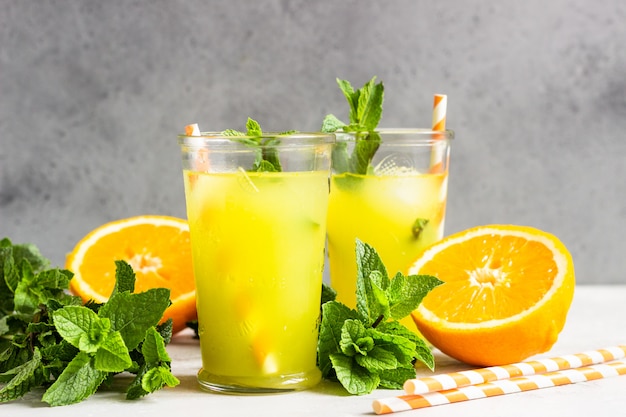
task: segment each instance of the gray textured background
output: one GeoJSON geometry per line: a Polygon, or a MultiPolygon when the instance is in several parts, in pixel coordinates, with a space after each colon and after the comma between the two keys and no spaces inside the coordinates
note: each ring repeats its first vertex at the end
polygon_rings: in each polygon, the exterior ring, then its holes
{"type": "Polygon", "coordinates": [[[429,1],[279,1],[165,1],[48,1],[0,0],[0,234],[18,242],[34,242],[57,266],[84,234],[107,221],[147,213],[185,216],[181,166],[175,137],[187,123],[199,122],[204,131],[243,127],[246,116],[256,117],[267,130],[317,130],[325,113],[333,112],[345,119],[346,105],[334,78],[346,78],[359,86],[375,74],[386,84],[386,98],[382,126],[429,126],[433,93],[448,94],[448,126],[458,133],[453,144],[446,233],[452,233],[478,224],[507,223],[531,225],[558,235],[574,254],[578,283],[626,283],[626,226],[626,2],[621,0],[429,1]]]}

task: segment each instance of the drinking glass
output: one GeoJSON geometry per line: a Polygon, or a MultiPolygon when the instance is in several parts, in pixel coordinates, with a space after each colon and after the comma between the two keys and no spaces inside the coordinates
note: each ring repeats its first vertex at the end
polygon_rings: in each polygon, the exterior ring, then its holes
{"type": "MultiPolygon", "coordinates": [[[[375,248],[386,267],[388,274],[393,277],[398,272],[405,274],[422,249],[443,237],[447,192],[450,143],[455,134],[451,131],[434,131],[427,129],[380,129],[376,132],[336,133],[336,144],[333,154],[330,197],[328,212],[328,251],[331,285],[337,292],[337,300],[352,308],[356,307],[356,265],[355,242],[357,238],[375,248]]],[[[410,328],[415,328],[410,316],[402,322],[410,328]]]]}
{"type": "Polygon", "coordinates": [[[199,136],[178,136],[182,152],[185,192],[195,278],[202,367],[198,374],[198,381],[203,388],[215,391],[250,393],[265,393],[305,389],[319,382],[321,376],[316,364],[316,356],[329,190],[330,158],[335,135],[318,133],[266,134],[262,137],[226,136],[219,133],[203,133],[199,136]]]}

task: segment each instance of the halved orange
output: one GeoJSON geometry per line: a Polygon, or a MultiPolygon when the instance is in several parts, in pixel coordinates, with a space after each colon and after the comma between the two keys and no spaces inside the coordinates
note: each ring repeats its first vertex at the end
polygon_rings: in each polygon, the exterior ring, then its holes
{"type": "Polygon", "coordinates": [[[115,285],[115,260],[124,260],[131,265],[136,275],[135,292],[141,292],[151,288],[169,288],[172,305],[165,310],[163,321],[169,318],[173,319],[173,334],[185,328],[187,322],[196,319],[195,286],[191,256],[191,248],[188,225],[185,220],[167,216],[145,215],[114,221],[100,226],[83,238],[67,256],[66,267],[75,274],[70,283],[70,290],[85,301],[106,302],[115,285]]]}
{"type": "Polygon", "coordinates": [[[556,341],[565,323],[567,314],[573,298],[575,284],[574,267],[571,255],[561,241],[553,235],[531,227],[508,225],[491,225],[472,228],[447,237],[424,250],[409,269],[409,274],[432,274],[445,282],[429,293],[412,315],[419,330],[427,340],[444,353],[466,363],[484,366],[500,365],[521,361],[532,355],[548,351],[556,341]]]}

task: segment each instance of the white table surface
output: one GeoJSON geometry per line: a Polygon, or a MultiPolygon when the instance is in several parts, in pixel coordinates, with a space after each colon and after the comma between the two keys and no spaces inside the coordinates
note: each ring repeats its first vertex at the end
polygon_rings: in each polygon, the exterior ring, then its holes
{"type": "MultiPolygon", "coordinates": [[[[238,396],[208,393],[199,389],[195,376],[200,364],[199,342],[193,339],[190,332],[185,331],[175,337],[167,348],[172,360],[172,370],[182,383],[177,387],[163,390],[134,401],[125,400],[121,390],[127,381],[118,378],[119,384],[106,392],[100,391],[83,402],[71,406],[51,407],[40,401],[41,392],[30,394],[22,400],[0,405],[0,415],[9,417],[28,416],[79,416],[83,417],[114,416],[206,416],[291,416],[354,416],[373,415],[372,400],[403,394],[401,390],[378,390],[366,396],[348,396],[338,383],[324,381],[311,390],[285,394],[257,396],[238,396]]],[[[403,417],[420,416],[426,417],[439,416],[485,417],[494,416],[626,416],[626,375],[599,380],[427,408],[390,414],[403,417]]],[[[587,351],[626,343],[626,286],[578,286],[565,328],[551,351],[532,358],[538,358],[587,351]]],[[[470,368],[436,352],[436,373],[451,372],[470,368]]],[[[432,375],[426,369],[419,374],[432,375]]]]}

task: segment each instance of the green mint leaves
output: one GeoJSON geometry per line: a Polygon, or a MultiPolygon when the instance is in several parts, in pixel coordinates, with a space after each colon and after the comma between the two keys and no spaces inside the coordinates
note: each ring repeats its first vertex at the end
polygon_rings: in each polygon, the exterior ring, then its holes
{"type": "Polygon", "coordinates": [[[345,80],[337,79],[337,82],[349,105],[349,123],[345,124],[332,114],[327,115],[323,121],[321,131],[330,133],[339,131],[348,132],[355,132],[355,145],[350,156],[347,150],[347,143],[339,141],[336,145],[333,154],[333,166],[336,173],[347,172],[364,175],[368,173],[371,167],[371,162],[381,143],[380,135],[375,132],[377,126],[382,116],[382,108],[384,97],[384,87],[382,82],[375,83],[375,76],[359,89],[355,90],[349,82],[345,80]]]}
{"type": "Polygon", "coordinates": [[[53,313],[53,322],[58,332],[62,338],[80,351],[89,354],[93,354],[96,369],[107,372],[121,372],[132,365],[130,356],[119,331],[112,331],[111,322],[108,318],[99,316],[87,307],[79,306],[67,306],[53,313]]]}
{"type": "Polygon", "coordinates": [[[157,325],[170,302],[168,289],[159,288],[133,294],[135,277],[130,265],[123,261],[116,261],[116,284],[110,299],[104,304],[89,303],[83,306],[80,299],[67,294],[72,273],[66,270],[48,269],[49,263],[33,245],[14,245],[6,238],[0,241],[0,403],[16,400],[37,387],[46,388],[41,400],[53,406],[72,404],[83,400],[95,393],[102,383],[121,372],[129,372],[136,375],[128,387],[126,395],[128,399],[138,398],[166,386],[175,386],[180,382],[171,374],[170,361],[164,346],[171,339],[171,323],[157,325]]]}
{"type": "Polygon", "coordinates": [[[345,80],[337,79],[337,82],[347,101],[350,107],[349,114],[350,123],[347,125],[340,122],[334,115],[327,115],[322,125],[330,128],[334,128],[333,132],[341,128],[346,132],[367,132],[375,130],[382,116],[382,107],[384,95],[384,87],[382,82],[375,83],[376,75],[359,89],[355,90],[349,82],[345,80]]]}
{"type": "MultiPolygon", "coordinates": [[[[232,129],[225,130],[221,133],[225,136],[233,137],[233,139],[257,149],[257,155],[251,171],[262,172],[279,172],[283,170],[275,146],[279,144],[280,140],[275,137],[263,137],[263,132],[259,123],[248,117],[246,124],[246,133],[232,129]]],[[[294,131],[279,132],[279,136],[295,133],[294,131]]]]}
{"type": "Polygon", "coordinates": [[[414,362],[419,360],[430,369],[434,369],[434,359],[429,347],[419,336],[402,325],[397,321],[407,316],[418,306],[429,291],[442,283],[436,277],[425,275],[417,275],[405,276],[398,272],[392,280],[388,275],[385,267],[375,249],[357,239],[356,244],[357,266],[357,309],[353,310],[336,301],[328,301],[322,305],[322,316],[318,346],[318,365],[325,378],[336,378],[349,393],[359,395],[368,393],[379,387],[395,389],[401,388],[406,380],[415,377],[414,362]]]}

